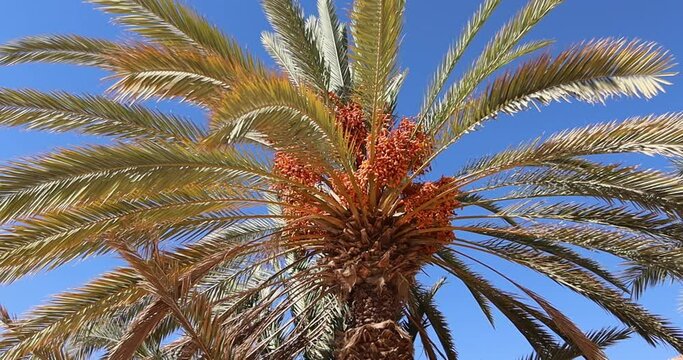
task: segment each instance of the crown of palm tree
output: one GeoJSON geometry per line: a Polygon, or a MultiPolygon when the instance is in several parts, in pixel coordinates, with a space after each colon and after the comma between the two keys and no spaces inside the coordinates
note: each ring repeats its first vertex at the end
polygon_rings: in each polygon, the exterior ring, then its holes
{"type": "Polygon", "coordinates": [[[293,0],[264,0],[262,5],[275,32],[262,34],[263,44],[280,67],[273,71],[192,11],[170,0],[88,0],[145,40],[121,43],[75,36],[30,37],[0,47],[0,63],[55,62],[99,67],[111,71],[110,97],[0,89],[0,124],[60,132],[67,131],[110,137],[113,144],[75,148],[10,163],[0,170],[0,282],[4,284],[87,257],[114,252],[128,263],[77,290],[56,295],[50,302],[15,320],[2,310],[5,330],[0,337],[0,359],[87,357],[99,351],[108,359],[150,358],[265,359],[412,359],[412,343],[418,339],[429,359],[458,357],[448,325],[434,298],[443,281],[430,288],[415,279],[418,272],[434,265],[463,283],[491,323],[495,308],[520,331],[541,359],[605,358],[602,348],[635,332],[651,344],[666,343],[683,352],[683,333],[632,300],[652,284],[683,277],[682,249],[683,184],[676,174],[592,160],[590,154],[640,153],[674,158],[683,155],[683,113],[644,116],[565,131],[482,158],[433,182],[423,180],[433,161],[460,138],[491,119],[568,99],[599,103],[618,96],[652,97],[661,92],[671,74],[672,58],[653,43],[607,38],[578,44],[554,56],[542,54],[496,76],[506,65],[549,46],[550,41],[523,42],[524,36],[562,0],[532,0],[496,33],[473,63],[451,83],[453,68],[501,0],[484,0],[438,66],[418,113],[406,118],[395,113],[397,95],[406,74],[396,65],[405,0],[355,0],[349,26],[339,20],[331,0],[318,0],[318,16],[306,19],[299,5],[293,0]],[[491,255],[538,272],[606,309],[624,324],[627,330],[606,328],[586,334],[542,296],[484,261],[491,255]],[[138,105],[151,98],[185,101],[207,110],[208,127],[138,105]],[[584,250],[608,253],[625,261],[618,272],[604,267],[584,250]],[[516,291],[501,290],[483,273],[507,280],[516,291]]]}

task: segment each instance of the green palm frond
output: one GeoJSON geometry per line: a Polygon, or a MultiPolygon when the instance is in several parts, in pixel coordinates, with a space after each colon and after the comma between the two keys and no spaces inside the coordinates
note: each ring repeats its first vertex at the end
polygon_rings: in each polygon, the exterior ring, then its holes
{"type": "Polygon", "coordinates": [[[663,91],[662,85],[667,84],[665,77],[674,75],[668,71],[672,68],[671,57],[653,44],[634,41],[603,39],[575,46],[563,52],[553,59],[548,55],[542,56],[519,67],[515,72],[505,74],[494,81],[482,95],[464,105],[464,111],[454,121],[451,138],[472,130],[483,121],[493,117],[502,112],[510,114],[523,110],[536,104],[541,104],[573,98],[591,103],[602,102],[613,96],[632,96],[650,98],[663,91]]]}
{"type": "Polygon", "coordinates": [[[264,0],[263,6],[269,21],[283,46],[281,51],[287,54],[289,61],[293,64],[304,81],[323,93],[328,90],[329,78],[329,73],[320,50],[317,45],[315,37],[317,33],[312,29],[306,27],[303,11],[295,0],[264,0]]]}
{"type": "MultiPolygon", "coordinates": [[[[415,321],[423,321],[424,317],[425,324],[424,328],[431,328],[435,334],[443,350],[438,350],[444,359],[453,360],[458,358],[455,345],[452,334],[445,317],[438,308],[434,297],[444,283],[443,278],[428,290],[423,289],[419,287],[412,288],[412,297],[416,308],[412,315],[415,321]]],[[[420,331],[421,340],[423,344],[430,341],[428,333],[423,339],[423,332],[420,331]]],[[[411,332],[413,336],[419,331],[416,327],[421,325],[416,325],[411,332]]]]}
{"type": "Polygon", "coordinates": [[[398,72],[398,51],[403,22],[403,16],[405,5],[405,0],[357,0],[354,4],[351,16],[352,21],[351,30],[353,37],[353,51],[351,56],[353,61],[355,92],[369,117],[372,131],[375,135],[381,125],[381,115],[386,106],[385,99],[390,97],[390,84],[398,72]]]}
{"type": "Polygon", "coordinates": [[[265,49],[271,57],[277,64],[282,72],[285,73],[293,84],[300,85],[304,83],[304,76],[293,60],[281,38],[276,33],[268,32],[263,32],[261,35],[261,42],[265,49]]]}
{"type": "Polygon", "coordinates": [[[459,80],[449,88],[443,98],[426,113],[427,119],[425,125],[430,132],[437,132],[461,104],[482,81],[499,69],[519,57],[548,44],[547,42],[536,43],[532,46],[524,45],[515,48],[526,34],[552,10],[560,4],[563,0],[530,0],[525,7],[509,22],[504,25],[489,42],[475,62],[459,80]]]}
{"type": "Polygon", "coordinates": [[[318,158],[322,155],[327,155],[331,159],[345,163],[350,162],[349,153],[344,135],[338,128],[329,110],[330,105],[323,101],[314,93],[305,89],[292,86],[289,82],[276,78],[255,81],[245,80],[224,97],[214,115],[211,132],[205,142],[214,145],[238,142],[250,132],[262,133],[275,149],[288,149],[292,152],[303,152],[311,157],[318,158]],[[306,140],[317,139],[314,142],[306,140]]]}
{"type": "Polygon", "coordinates": [[[204,131],[189,120],[176,116],[163,114],[138,105],[127,105],[99,96],[77,96],[62,92],[44,93],[32,90],[22,90],[0,89],[0,125],[9,126],[21,126],[29,129],[44,130],[59,132],[74,131],[90,135],[111,136],[121,139],[137,139],[188,142],[196,142],[205,136],[204,131]]]}
{"type": "Polygon", "coordinates": [[[96,202],[106,199],[113,200],[117,198],[154,194],[167,190],[179,189],[187,185],[199,186],[212,184],[220,177],[224,184],[242,185],[247,187],[256,186],[262,176],[269,173],[267,167],[255,160],[244,157],[233,151],[218,150],[207,151],[170,144],[137,143],[114,146],[96,146],[60,152],[7,166],[0,171],[1,184],[0,192],[4,195],[0,204],[0,217],[3,221],[15,217],[20,218],[70,206],[82,201],[96,202]]]}
{"type": "Polygon", "coordinates": [[[213,54],[203,54],[192,50],[172,51],[168,49],[151,47],[146,45],[138,45],[125,52],[113,54],[108,57],[110,65],[114,72],[113,78],[118,81],[108,89],[123,98],[146,99],[154,96],[165,98],[177,98],[190,100],[206,106],[213,104],[223,93],[227,92],[237,79],[249,74],[264,74],[260,64],[244,64],[241,58],[236,60],[213,54]]]}
{"type": "Polygon", "coordinates": [[[443,251],[433,260],[436,264],[456,277],[469,287],[475,289],[503,314],[519,331],[527,340],[537,353],[546,354],[556,350],[557,344],[554,338],[543,325],[543,314],[520,301],[518,297],[495,287],[481,275],[475,272],[464,262],[452,252],[443,251]]]}
{"type": "Polygon", "coordinates": [[[547,313],[553,324],[559,330],[558,334],[574,347],[580,350],[580,353],[588,359],[607,359],[606,356],[599,345],[595,343],[589,338],[565,315],[546,300],[532,291],[522,286],[508,278],[507,280],[512,282],[515,286],[532,299],[547,313]]]}
{"type": "Polygon", "coordinates": [[[658,316],[651,314],[641,306],[635,303],[590,274],[566,262],[531,251],[525,250],[517,246],[493,242],[479,244],[486,252],[530,268],[547,276],[553,280],[569,288],[606,309],[624,323],[630,326],[645,340],[652,345],[661,342],[666,342],[678,349],[683,347],[681,330],[674,327],[666,320],[658,316]]]}
{"type": "Polygon", "coordinates": [[[542,202],[519,202],[502,209],[494,215],[482,215],[481,218],[508,218],[530,220],[538,220],[542,219],[560,221],[567,223],[579,223],[609,226],[624,232],[639,233],[660,237],[662,241],[676,242],[681,230],[676,221],[661,217],[656,214],[645,211],[636,212],[626,207],[559,202],[548,203],[542,202]]]}
{"type": "Polygon", "coordinates": [[[230,59],[239,58],[246,58],[238,44],[228,38],[217,28],[193,11],[174,0],[87,0],[87,2],[94,4],[101,10],[114,15],[117,22],[124,25],[133,31],[159,44],[172,47],[188,47],[215,53],[230,59]]]}
{"type": "Polygon", "coordinates": [[[345,24],[341,23],[337,15],[336,9],[332,0],[318,0],[317,6],[318,10],[320,34],[320,40],[322,47],[323,57],[330,74],[330,86],[332,90],[344,97],[352,89],[351,76],[351,72],[349,64],[348,45],[348,41],[347,32],[345,24]]]}
{"type": "MultiPolygon", "coordinates": [[[[100,254],[110,251],[103,239],[115,232],[123,232],[138,218],[144,218],[146,222],[154,225],[156,231],[174,234],[180,231],[187,233],[212,230],[248,218],[246,214],[233,210],[253,200],[245,198],[237,200],[232,193],[194,191],[190,192],[162,195],[139,201],[124,201],[117,203],[107,203],[101,206],[89,206],[71,210],[63,210],[50,214],[43,215],[40,220],[28,221],[11,229],[13,233],[3,236],[0,252],[0,268],[6,269],[0,278],[0,282],[10,282],[41,269],[57,267],[76,258],[85,258],[94,254],[100,254]],[[222,212],[221,221],[215,219],[211,222],[191,221],[218,210],[222,212]]],[[[252,206],[261,203],[254,198],[252,206]]]]}
{"type": "MultiPolygon", "coordinates": [[[[562,262],[568,262],[580,267],[594,274],[615,287],[623,291],[630,291],[624,280],[619,276],[608,270],[603,266],[594,260],[574,250],[569,246],[562,245],[562,242],[571,245],[575,245],[585,238],[579,237],[577,239],[547,236],[547,238],[545,233],[526,232],[517,227],[511,228],[500,227],[492,224],[475,224],[467,227],[464,231],[471,233],[488,236],[504,241],[509,242],[519,249],[531,250],[550,255],[562,262]]],[[[580,228],[576,236],[591,236],[591,229],[580,228]]],[[[481,245],[477,242],[462,241],[467,245],[471,245],[476,247],[481,245]]],[[[589,248],[593,250],[596,248],[589,248]]]]}
{"type": "Polygon", "coordinates": [[[25,38],[0,46],[0,64],[7,65],[36,62],[68,63],[87,66],[93,66],[108,67],[107,54],[121,50],[124,46],[118,43],[107,40],[90,38],[73,35],[56,35],[54,36],[37,36],[25,38]]]}
{"type": "Polygon", "coordinates": [[[683,149],[682,145],[683,131],[680,127],[683,114],[677,113],[656,116],[636,117],[620,122],[613,122],[594,125],[567,131],[551,136],[545,141],[538,141],[513,149],[504,151],[496,155],[475,162],[465,168],[462,173],[469,177],[474,177],[478,178],[520,166],[536,166],[543,165],[555,160],[588,155],[626,153],[631,152],[649,155],[660,155],[674,157],[679,156],[683,149]]]}
{"type": "MultiPolygon", "coordinates": [[[[664,172],[653,170],[639,170],[635,168],[616,165],[604,165],[588,162],[585,167],[568,167],[567,164],[552,165],[548,167],[540,167],[534,170],[519,169],[492,177],[485,185],[477,186],[467,192],[478,193],[508,188],[514,189],[502,197],[509,200],[516,199],[569,196],[580,196],[593,197],[610,203],[619,202],[645,210],[676,217],[681,217],[681,192],[683,188],[683,183],[680,178],[664,172]]],[[[492,204],[491,199],[485,200],[480,199],[476,204],[492,204]]]]}
{"type": "MultiPolygon", "coordinates": [[[[588,332],[586,336],[594,343],[597,344],[603,349],[613,345],[618,342],[629,338],[632,332],[630,329],[610,328],[606,328],[600,330],[588,332]]],[[[582,352],[573,345],[565,343],[561,345],[561,347],[553,353],[545,356],[541,356],[537,354],[530,355],[521,360],[572,360],[582,356],[582,352]]]]}
{"type": "Polygon", "coordinates": [[[476,35],[486,22],[500,2],[500,0],[487,0],[481,4],[470,20],[466,24],[459,37],[455,43],[451,46],[436,71],[424,98],[420,114],[425,114],[432,106],[437,99],[443,88],[458,62],[476,35]]]}

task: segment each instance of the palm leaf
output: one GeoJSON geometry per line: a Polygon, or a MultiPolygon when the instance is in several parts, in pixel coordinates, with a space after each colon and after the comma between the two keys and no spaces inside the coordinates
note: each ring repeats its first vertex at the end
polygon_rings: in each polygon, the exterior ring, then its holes
{"type": "Polygon", "coordinates": [[[107,55],[122,49],[123,45],[108,40],[96,39],[73,35],[57,35],[53,36],[33,36],[14,41],[0,47],[0,64],[7,65],[35,62],[66,63],[89,66],[108,67],[107,55]]]}
{"type": "MultiPolygon", "coordinates": [[[[608,328],[587,333],[587,337],[604,349],[618,342],[629,338],[632,331],[628,329],[608,328]]],[[[536,353],[524,358],[524,360],[572,360],[582,356],[582,352],[573,345],[566,343],[561,345],[559,349],[549,356],[542,357],[536,353]]]]}
{"type": "Polygon", "coordinates": [[[580,156],[599,154],[610,154],[634,152],[650,155],[679,156],[682,150],[683,138],[683,132],[680,128],[682,114],[674,113],[656,116],[640,117],[631,118],[619,123],[615,122],[594,125],[563,132],[552,136],[540,143],[536,142],[514,149],[504,151],[494,156],[477,161],[466,167],[463,172],[469,177],[480,177],[520,166],[538,166],[551,161],[580,156]]]}
{"type": "Polygon", "coordinates": [[[391,82],[398,72],[397,66],[398,50],[405,6],[405,0],[355,0],[351,16],[352,20],[351,30],[354,42],[352,54],[356,95],[359,99],[369,117],[373,134],[378,131],[382,120],[380,115],[385,109],[385,99],[389,98],[391,82]]]}
{"type": "Polygon", "coordinates": [[[115,15],[117,22],[157,43],[172,47],[176,46],[181,48],[188,47],[218,54],[232,60],[244,61],[245,65],[251,61],[234,41],[228,39],[214,26],[210,24],[203,18],[186,7],[182,6],[174,0],[86,0],[95,5],[101,10],[115,15]]]}
{"type": "Polygon", "coordinates": [[[642,96],[646,98],[653,97],[663,90],[662,85],[669,83],[663,79],[673,74],[667,71],[671,68],[671,57],[653,44],[631,41],[604,39],[575,46],[563,52],[553,59],[547,54],[522,65],[514,72],[508,72],[494,81],[482,95],[464,105],[465,111],[456,119],[457,123],[452,131],[457,136],[474,129],[477,125],[501,112],[509,114],[523,110],[535,104],[546,104],[552,101],[566,100],[573,98],[591,103],[600,102],[614,96],[642,96]]]}
{"type": "Polygon", "coordinates": [[[458,62],[476,35],[486,22],[495,9],[499,4],[501,0],[487,0],[481,4],[477,10],[466,24],[456,42],[450,46],[444,58],[438,67],[427,90],[420,113],[425,114],[432,106],[443,89],[446,82],[455,68],[458,62]]]}
{"type": "Polygon", "coordinates": [[[20,90],[0,89],[0,125],[11,126],[24,126],[30,129],[53,131],[57,132],[74,131],[92,135],[111,136],[121,139],[165,140],[185,142],[195,142],[204,136],[204,131],[187,119],[152,111],[138,105],[127,105],[99,96],[76,96],[61,92],[53,93],[46,93],[30,90],[20,90]]]}
{"type": "Polygon", "coordinates": [[[544,315],[518,300],[514,295],[496,288],[487,280],[479,274],[473,271],[460,259],[450,252],[444,251],[440,251],[434,263],[438,265],[462,281],[470,287],[475,289],[503,314],[521,333],[535,350],[538,354],[547,354],[557,349],[557,345],[552,335],[544,328],[541,319],[544,315]]]}
{"type": "MultiPolygon", "coordinates": [[[[417,287],[411,290],[417,308],[419,312],[415,314],[416,320],[420,320],[424,317],[428,326],[430,326],[438,339],[445,354],[444,358],[450,360],[454,360],[458,358],[454,341],[449,327],[445,317],[438,308],[434,298],[437,292],[443,283],[443,280],[438,282],[428,291],[417,287]]],[[[432,340],[426,339],[422,339],[423,342],[432,340]]]]}
{"type": "Polygon", "coordinates": [[[74,259],[108,252],[107,244],[103,240],[115,233],[122,234],[130,228],[130,223],[142,217],[147,224],[154,224],[154,229],[162,234],[169,232],[173,235],[181,231],[186,233],[213,230],[219,227],[224,227],[246,218],[246,214],[230,209],[239,208],[241,200],[234,200],[234,194],[217,192],[205,193],[195,191],[191,192],[162,195],[139,201],[124,201],[117,203],[110,202],[103,205],[84,206],[78,209],[61,210],[52,214],[45,214],[39,219],[31,220],[10,229],[13,233],[3,236],[3,244],[0,250],[0,268],[5,270],[0,278],[0,282],[10,282],[45,268],[55,268],[74,259]],[[221,221],[215,220],[208,224],[200,222],[196,223],[190,222],[203,214],[218,210],[222,211],[221,221]]]}
{"type": "Polygon", "coordinates": [[[295,66],[304,81],[319,91],[324,93],[328,90],[329,76],[323,57],[317,45],[315,37],[316,33],[313,29],[306,27],[303,12],[298,3],[293,0],[264,0],[263,6],[269,21],[283,45],[290,62],[295,66]]]}
{"type": "Polygon", "coordinates": [[[273,147],[295,153],[300,152],[313,159],[319,159],[321,155],[326,155],[331,159],[343,163],[351,163],[348,146],[344,135],[336,125],[328,104],[322,100],[314,93],[303,88],[297,88],[282,79],[274,79],[251,81],[245,80],[229,94],[225,96],[214,116],[211,133],[206,140],[207,144],[234,143],[253,131],[266,135],[267,139],[273,147]]]}
{"type": "Polygon", "coordinates": [[[341,23],[336,13],[336,9],[332,0],[318,0],[317,4],[319,17],[320,39],[322,46],[325,63],[330,73],[330,85],[331,89],[339,94],[343,97],[352,87],[348,55],[348,42],[345,25],[341,23]]]}
{"type": "Polygon", "coordinates": [[[550,257],[544,256],[534,252],[522,250],[518,247],[492,243],[490,244],[482,244],[482,247],[488,249],[491,253],[539,272],[596,303],[614,315],[622,322],[632,327],[644,340],[653,345],[659,342],[665,342],[670,344],[679,351],[683,346],[683,337],[681,331],[673,326],[666,320],[656,315],[650,314],[641,306],[633,302],[586,272],[567,263],[563,264],[550,257]]]}
{"type": "MultiPolygon", "coordinates": [[[[144,280],[131,268],[122,268],[113,271],[95,280],[78,290],[64,293],[55,297],[50,303],[34,310],[26,316],[21,325],[10,332],[4,333],[0,341],[0,348],[8,359],[20,357],[33,349],[41,347],[58,339],[66,339],[74,328],[85,328],[91,324],[112,315],[144,298],[148,293],[138,285],[144,280]]],[[[196,277],[223,262],[229,261],[234,257],[239,257],[240,245],[262,239],[278,227],[251,220],[251,222],[222,231],[222,235],[218,237],[207,236],[205,240],[181,249],[170,255],[170,261],[188,270],[177,269],[180,272],[186,272],[196,277]]]]}
{"type": "Polygon", "coordinates": [[[266,32],[261,33],[261,42],[267,52],[285,74],[287,74],[292,84],[300,85],[304,84],[305,78],[301,70],[296,65],[281,38],[276,33],[266,32]]]}
{"type": "MultiPolygon", "coordinates": [[[[541,167],[535,170],[519,169],[493,177],[484,185],[470,191],[478,193],[511,187],[515,189],[504,196],[505,199],[516,199],[563,196],[590,196],[610,203],[621,202],[645,210],[680,218],[679,200],[682,185],[680,178],[671,175],[660,171],[650,170],[639,170],[633,167],[626,167],[619,165],[602,165],[590,162],[585,164],[587,167],[577,168],[563,164],[553,165],[549,167],[541,167]]],[[[481,203],[491,203],[484,199],[481,203]]]]}
{"type": "Polygon", "coordinates": [[[544,17],[554,8],[560,4],[563,0],[530,0],[524,8],[510,21],[503,26],[490,41],[470,69],[462,76],[460,80],[449,88],[441,101],[434,105],[427,114],[426,129],[435,134],[467,97],[482,81],[498,69],[519,57],[548,44],[547,42],[534,43],[533,46],[525,45],[515,48],[525,35],[544,17]]]}
{"type": "Polygon", "coordinates": [[[20,218],[74,205],[83,201],[115,200],[124,197],[149,195],[190,185],[200,186],[202,178],[209,187],[219,177],[226,185],[235,179],[234,185],[256,186],[261,177],[269,172],[264,165],[230,151],[220,150],[208,151],[168,144],[137,143],[110,147],[98,146],[65,151],[23,162],[16,162],[0,170],[1,186],[0,217],[4,220],[16,217],[20,218]],[[195,176],[190,173],[204,175],[195,176]]]}
{"type": "Polygon", "coordinates": [[[224,93],[229,90],[232,84],[246,73],[258,73],[260,68],[256,66],[246,67],[237,62],[219,55],[211,54],[207,55],[192,50],[172,51],[167,49],[151,47],[147,45],[138,45],[126,52],[113,54],[108,57],[111,66],[115,73],[113,77],[118,81],[108,89],[123,98],[146,99],[153,97],[186,99],[209,107],[224,93]]]}

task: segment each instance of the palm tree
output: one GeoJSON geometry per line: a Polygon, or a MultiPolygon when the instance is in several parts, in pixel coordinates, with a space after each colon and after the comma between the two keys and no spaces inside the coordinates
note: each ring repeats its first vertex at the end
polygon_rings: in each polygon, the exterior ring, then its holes
{"type": "Polygon", "coordinates": [[[427,89],[420,112],[408,118],[395,114],[397,95],[406,73],[396,66],[405,0],[355,0],[348,25],[341,23],[331,0],[318,0],[318,17],[305,18],[299,5],[291,0],[263,0],[263,7],[275,32],[262,34],[263,43],[280,68],[270,69],[195,13],[171,0],[89,0],[143,39],[120,43],[71,35],[26,38],[1,47],[0,62],[6,65],[31,62],[67,63],[99,67],[111,71],[110,97],[0,89],[0,124],[59,132],[70,131],[110,138],[109,144],[78,147],[10,163],[0,169],[0,282],[4,284],[81,259],[113,252],[127,264],[16,319],[1,311],[5,330],[0,337],[0,359],[77,359],[100,353],[109,359],[152,358],[194,359],[413,359],[413,343],[418,341],[429,359],[458,357],[449,328],[433,296],[443,282],[430,287],[420,282],[416,274],[438,267],[462,283],[491,322],[495,308],[521,332],[540,359],[572,358],[605,359],[602,348],[633,333],[653,344],[666,343],[683,352],[683,333],[632,300],[651,285],[682,278],[683,183],[676,174],[595,160],[591,155],[633,153],[672,157],[683,156],[683,113],[644,116],[566,131],[487,156],[436,180],[427,181],[431,163],[460,138],[496,117],[570,99],[596,104],[618,96],[653,97],[661,92],[671,74],[672,58],[653,43],[606,38],[577,44],[555,56],[544,53],[502,73],[507,65],[547,47],[550,41],[522,41],[526,34],[562,0],[532,0],[496,33],[473,63],[451,83],[452,73],[469,44],[501,0],[485,0],[449,49],[427,89]],[[606,309],[625,325],[625,329],[608,328],[585,333],[544,297],[485,261],[492,256],[532,269],[606,309]],[[197,105],[207,113],[208,126],[144,107],[146,99],[172,99],[197,105]],[[624,260],[618,272],[602,265],[588,251],[610,254],[624,260]],[[514,291],[497,287],[490,276],[505,279],[514,291]]]}

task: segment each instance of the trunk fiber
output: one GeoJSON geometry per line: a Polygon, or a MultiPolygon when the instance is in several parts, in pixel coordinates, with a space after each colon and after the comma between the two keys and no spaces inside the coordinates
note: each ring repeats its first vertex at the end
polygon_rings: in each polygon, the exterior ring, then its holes
{"type": "Polygon", "coordinates": [[[403,329],[398,322],[401,316],[402,304],[397,292],[389,286],[385,286],[380,290],[376,285],[362,284],[354,287],[349,295],[348,302],[350,313],[349,326],[347,331],[341,336],[336,359],[341,360],[413,360],[413,345],[410,337],[403,329]]]}

